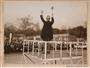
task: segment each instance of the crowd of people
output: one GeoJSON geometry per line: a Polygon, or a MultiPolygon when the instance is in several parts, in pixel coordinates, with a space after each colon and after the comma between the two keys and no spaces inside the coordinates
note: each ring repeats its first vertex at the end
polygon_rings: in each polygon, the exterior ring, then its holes
{"type": "Polygon", "coordinates": [[[22,46],[23,41],[21,40],[13,40],[10,44],[7,39],[6,41],[5,39],[4,46],[4,52],[7,53],[18,52],[22,52],[23,44],[22,46]]]}

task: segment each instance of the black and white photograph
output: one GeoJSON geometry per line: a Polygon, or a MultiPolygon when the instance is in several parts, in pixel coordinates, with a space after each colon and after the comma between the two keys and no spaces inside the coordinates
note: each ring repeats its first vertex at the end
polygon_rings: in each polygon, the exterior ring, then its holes
{"type": "Polygon", "coordinates": [[[30,0],[32,1],[5,1],[4,4],[4,8],[3,6],[4,12],[3,11],[4,15],[4,65],[10,64],[35,65],[48,65],[52,66],[52,65],[68,67],[86,67],[88,66],[87,51],[87,14],[88,16],[87,9],[87,2],[83,1],[58,1],[53,0],[39,1],[34,1],[30,0]]]}

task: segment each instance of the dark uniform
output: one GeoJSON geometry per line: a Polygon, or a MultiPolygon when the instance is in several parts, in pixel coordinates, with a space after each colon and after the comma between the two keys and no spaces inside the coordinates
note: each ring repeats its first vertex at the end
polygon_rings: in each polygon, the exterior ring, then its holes
{"type": "Polygon", "coordinates": [[[52,16],[51,21],[46,21],[44,20],[42,15],[40,15],[41,19],[44,24],[41,34],[41,38],[45,41],[49,41],[53,39],[53,30],[52,25],[54,22],[54,20],[52,16]]]}

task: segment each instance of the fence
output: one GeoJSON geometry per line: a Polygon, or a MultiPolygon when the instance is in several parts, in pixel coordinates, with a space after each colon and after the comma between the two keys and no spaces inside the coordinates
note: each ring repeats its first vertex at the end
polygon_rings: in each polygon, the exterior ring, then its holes
{"type": "Polygon", "coordinates": [[[23,43],[23,54],[24,58],[27,57],[28,59],[28,61],[29,59],[31,63],[40,64],[66,64],[64,65],[68,64],[70,65],[75,64],[73,65],[77,64],[83,66],[86,64],[84,59],[86,56],[86,52],[87,54],[86,49],[87,49],[86,46],[86,42],[68,42],[54,41],[46,41],[48,42],[44,41],[32,40],[24,40],[23,43]],[[65,61],[67,62],[64,62],[65,61]]]}

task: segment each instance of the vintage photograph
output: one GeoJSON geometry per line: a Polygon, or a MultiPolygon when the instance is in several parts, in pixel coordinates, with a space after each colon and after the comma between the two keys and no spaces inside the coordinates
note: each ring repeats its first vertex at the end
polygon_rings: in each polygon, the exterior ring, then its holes
{"type": "Polygon", "coordinates": [[[24,64],[33,65],[31,64],[38,65],[55,65],[69,67],[86,67],[88,66],[87,57],[87,13],[87,2],[83,1],[52,1],[48,0],[46,1],[5,1],[4,4],[4,64],[24,64]]]}

